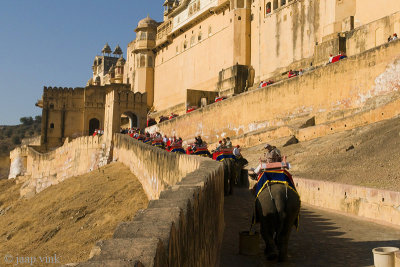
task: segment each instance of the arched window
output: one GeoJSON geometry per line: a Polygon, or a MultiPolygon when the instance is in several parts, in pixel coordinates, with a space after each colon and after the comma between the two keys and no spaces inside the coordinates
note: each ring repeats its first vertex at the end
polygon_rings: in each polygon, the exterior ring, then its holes
{"type": "Polygon", "coordinates": [[[50,123],[50,128],[53,129],[54,129],[54,123],[50,123]]]}
{"type": "Polygon", "coordinates": [[[183,46],[183,50],[186,50],[187,48],[187,41],[184,41],[183,46]]]}
{"type": "Polygon", "coordinates": [[[199,32],[198,37],[198,41],[201,41],[202,39],[202,34],[203,33],[199,32]]]}
{"type": "Polygon", "coordinates": [[[146,32],[140,32],[140,40],[146,40],[147,37],[146,32]]]}
{"type": "Polygon", "coordinates": [[[271,9],[271,2],[268,2],[266,5],[266,14],[270,14],[272,10],[271,9]]]}
{"type": "Polygon", "coordinates": [[[190,46],[193,46],[195,42],[195,36],[192,36],[190,42],[190,46]]]}
{"type": "Polygon", "coordinates": [[[140,67],[145,67],[145,55],[140,55],[140,67]]]}
{"type": "Polygon", "coordinates": [[[153,57],[152,56],[148,56],[147,58],[148,62],[147,66],[149,67],[153,67],[153,57]]]}
{"type": "Polygon", "coordinates": [[[94,118],[93,118],[89,120],[89,135],[93,135],[94,131],[98,129],[100,129],[100,121],[98,119],[94,118]]]}
{"type": "Polygon", "coordinates": [[[274,0],[273,3],[273,9],[275,10],[279,7],[278,4],[278,0],[274,0]]]}

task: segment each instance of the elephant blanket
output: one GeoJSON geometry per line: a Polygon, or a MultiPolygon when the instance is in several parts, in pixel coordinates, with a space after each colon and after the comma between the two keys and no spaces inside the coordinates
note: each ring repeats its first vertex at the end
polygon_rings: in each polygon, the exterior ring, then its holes
{"type": "MultiPolygon", "coordinates": [[[[269,183],[281,183],[286,185],[289,189],[293,191],[298,195],[299,195],[295,187],[292,176],[291,175],[288,171],[284,169],[279,169],[281,170],[262,170],[258,176],[257,183],[255,187],[255,190],[256,200],[261,192],[267,187],[269,183]]],[[[298,218],[295,223],[296,228],[298,228],[299,222],[299,218],[298,218]]],[[[258,218],[255,218],[256,222],[258,222],[258,218]]]]}

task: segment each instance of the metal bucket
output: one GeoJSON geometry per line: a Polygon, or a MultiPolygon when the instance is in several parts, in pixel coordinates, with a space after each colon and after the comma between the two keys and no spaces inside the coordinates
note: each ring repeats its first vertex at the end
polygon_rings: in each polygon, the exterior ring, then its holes
{"type": "Polygon", "coordinates": [[[243,255],[257,255],[259,252],[259,243],[260,235],[258,232],[254,232],[254,234],[250,234],[249,231],[243,231],[239,233],[239,253],[243,255]]]}
{"type": "Polygon", "coordinates": [[[377,247],[379,248],[375,248],[372,250],[374,258],[374,263],[375,267],[394,267],[395,257],[394,253],[400,250],[398,249],[400,248],[392,247],[377,247]]]}

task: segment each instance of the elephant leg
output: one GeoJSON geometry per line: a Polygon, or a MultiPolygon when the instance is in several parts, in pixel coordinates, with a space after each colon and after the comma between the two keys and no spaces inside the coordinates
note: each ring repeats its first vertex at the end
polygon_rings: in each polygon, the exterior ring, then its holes
{"type": "Polygon", "coordinates": [[[230,159],[229,161],[228,159],[229,165],[230,174],[229,177],[229,194],[232,195],[233,193],[233,188],[235,176],[235,165],[234,161],[230,159]]]}
{"type": "Polygon", "coordinates": [[[260,194],[260,200],[257,199],[256,207],[257,213],[260,219],[260,226],[261,234],[264,240],[266,246],[265,253],[268,260],[275,260],[278,256],[278,250],[275,242],[274,237],[276,230],[276,213],[272,212],[272,203],[270,199],[266,198],[264,194],[260,194]],[[264,204],[262,206],[260,203],[260,201],[264,204]]]}
{"type": "Polygon", "coordinates": [[[281,261],[285,261],[287,258],[288,245],[289,239],[291,232],[292,226],[286,225],[285,225],[283,230],[278,236],[277,240],[277,244],[279,252],[279,256],[278,260],[281,261]]]}

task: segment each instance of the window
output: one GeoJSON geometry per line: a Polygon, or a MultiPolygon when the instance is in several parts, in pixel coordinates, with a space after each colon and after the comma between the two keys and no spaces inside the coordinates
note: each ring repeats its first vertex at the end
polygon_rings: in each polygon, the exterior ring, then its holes
{"type": "Polygon", "coordinates": [[[271,2],[268,2],[266,5],[266,14],[270,14],[271,12],[271,2]]]}
{"type": "Polygon", "coordinates": [[[140,32],[140,39],[138,40],[146,40],[147,36],[146,37],[146,32],[140,32]]]}
{"type": "Polygon", "coordinates": [[[176,46],[176,54],[180,53],[179,52],[179,48],[180,47],[176,46]]]}
{"type": "Polygon", "coordinates": [[[273,3],[273,9],[275,10],[279,7],[278,4],[278,0],[274,0],[273,3]]]}
{"type": "Polygon", "coordinates": [[[152,56],[148,56],[147,59],[148,57],[148,67],[153,67],[153,60],[152,56]]]}
{"type": "Polygon", "coordinates": [[[183,49],[186,50],[187,48],[187,42],[186,40],[183,44],[183,49]]]}
{"type": "Polygon", "coordinates": [[[140,55],[140,67],[145,67],[145,55],[140,55]]]}
{"type": "Polygon", "coordinates": [[[190,46],[192,47],[194,45],[195,41],[195,36],[192,36],[190,42],[190,46]]]}
{"type": "Polygon", "coordinates": [[[212,30],[211,26],[210,27],[209,25],[208,32],[209,37],[212,33],[212,30]]]}
{"type": "Polygon", "coordinates": [[[50,109],[54,109],[54,104],[50,104],[50,109]]]}
{"type": "Polygon", "coordinates": [[[286,0],[281,0],[281,6],[285,5],[286,4],[286,0]]]}
{"type": "Polygon", "coordinates": [[[198,37],[198,41],[201,41],[202,39],[202,34],[203,33],[199,32],[198,37]]]}
{"type": "Polygon", "coordinates": [[[50,128],[53,129],[54,129],[54,123],[50,123],[50,128]]]}

